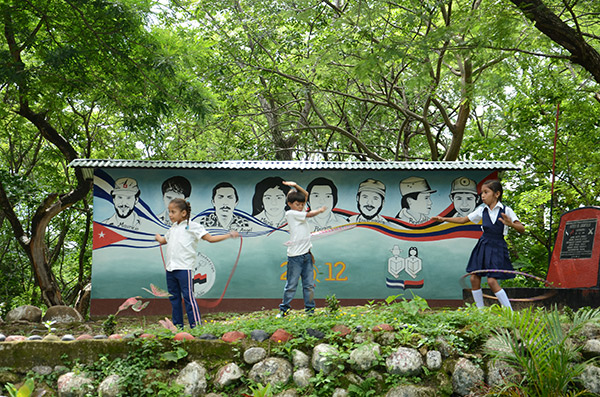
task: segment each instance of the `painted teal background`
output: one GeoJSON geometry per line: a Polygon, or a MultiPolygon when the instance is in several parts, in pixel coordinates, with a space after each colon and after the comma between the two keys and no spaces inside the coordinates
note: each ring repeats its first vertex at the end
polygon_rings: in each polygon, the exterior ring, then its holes
{"type": "MultiPolygon", "coordinates": [[[[334,293],[338,298],[377,299],[400,294],[411,297],[413,293],[428,299],[463,299],[460,279],[464,273],[469,254],[476,242],[475,238],[455,238],[436,241],[411,241],[395,238],[367,228],[355,228],[316,239],[313,243],[317,271],[316,298],[323,298],[334,293]],[[400,278],[408,280],[424,280],[424,288],[405,290],[386,287],[386,277],[393,278],[387,270],[388,259],[393,256],[391,251],[395,244],[402,250],[400,256],[407,257],[409,247],[417,247],[422,261],[422,270],[415,279],[403,271],[400,278]],[[328,262],[332,266],[332,274],[330,278],[328,262]]],[[[269,176],[276,176],[295,181],[305,188],[315,177],[325,177],[333,180],[339,190],[337,208],[357,212],[356,197],[358,185],[367,178],[378,179],[386,185],[386,197],[381,215],[394,217],[400,209],[399,181],[412,175],[426,178],[432,188],[437,190],[431,197],[433,204],[430,216],[436,215],[448,208],[451,203],[449,196],[451,180],[464,175],[478,182],[489,175],[491,171],[416,171],[292,170],[288,171],[224,170],[153,170],[129,169],[103,169],[111,178],[130,177],[136,179],[141,191],[140,197],[157,215],[164,210],[161,188],[162,181],[172,176],[181,175],[188,179],[193,187],[189,201],[195,214],[212,207],[211,200],[212,188],[222,181],[230,182],[236,187],[239,197],[238,209],[251,215],[253,195],[256,183],[269,176]]],[[[164,269],[159,248],[129,248],[109,246],[93,250],[92,299],[116,299],[134,296],[152,297],[141,288],[148,288],[151,283],[166,289],[164,269]]],[[[285,271],[287,232],[276,231],[268,235],[244,238],[240,260],[224,298],[281,298],[284,284],[281,278],[285,271]]],[[[211,259],[216,269],[216,279],[212,288],[203,298],[219,298],[224,289],[237,256],[240,240],[229,240],[213,244],[202,241],[198,249],[211,259]]],[[[94,195],[94,221],[101,222],[114,214],[113,202],[94,195]]],[[[146,232],[163,234],[168,230],[155,225],[146,232]]]]}

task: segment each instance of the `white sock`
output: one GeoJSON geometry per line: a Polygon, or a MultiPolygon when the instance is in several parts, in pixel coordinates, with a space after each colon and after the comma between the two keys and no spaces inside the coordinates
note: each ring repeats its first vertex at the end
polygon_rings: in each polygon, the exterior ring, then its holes
{"type": "Polygon", "coordinates": [[[507,295],[503,289],[502,289],[495,293],[495,294],[499,301],[502,306],[507,307],[512,310],[512,307],[510,301],[507,296],[507,295]]]}
{"type": "Polygon", "coordinates": [[[482,288],[477,290],[472,290],[472,292],[473,298],[475,303],[478,308],[481,308],[485,306],[484,304],[482,288]]]}

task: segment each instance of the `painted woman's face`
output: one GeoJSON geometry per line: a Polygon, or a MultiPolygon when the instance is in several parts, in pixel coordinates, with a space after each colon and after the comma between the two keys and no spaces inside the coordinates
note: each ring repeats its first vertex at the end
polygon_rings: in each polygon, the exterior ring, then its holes
{"type": "Polygon", "coordinates": [[[265,211],[270,215],[275,215],[280,214],[284,211],[285,207],[285,203],[286,197],[285,193],[278,187],[274,187],[265,191],[263,195],[263,204],[265,211]]]}
{"type": "Polygon", "coordinates": [[[330,212],[333,206],[334,199],[331,187],[327,185],[316,185],[312,187],[309,197],[309,201],[311,209],[317,209],[324,206],[326,209],[325,214],[330,212]]]}

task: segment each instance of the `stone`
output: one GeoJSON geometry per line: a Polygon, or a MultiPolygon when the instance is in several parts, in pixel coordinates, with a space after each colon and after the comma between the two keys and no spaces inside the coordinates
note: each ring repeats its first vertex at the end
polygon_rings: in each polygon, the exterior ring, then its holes
{"type": "Polygon", "coordinates": [[[457,350],[442,337],[440,336],[441,337],[437,337],[435,341],[437,346],[437,350],[441,353],[443,358],[447,358],[455,354],[457,350]]]}
{"type": "Polygon", "coordinates": [[[347,397],[349,396],[349,392],[345,389],[341,388],[336,388],[332,394],[332,397],[347,397]]]}
{"type": "Polygon", "coordinates": [[[241,379],[243,375],[242,371],[238,365],[234,363],[228,363],[219,369],[216,374],[214,382],[217,388],[223,388],[231,385],[235,383],[241,379]]]}
{"type": "Polygon", "coordinates": [[[306,331],[308,336],[313,337],[317,339],[322,339],[325,337],[325,333],[319,330],[311,328],[307,328],[306,331]]]}
{"type": "Polygon", "coordinates": [[[375,340],[380,344],[384,346],[394,346],[396,343],[396,334],[393,332],[389,332],[385,331],[387,332],[380,332],[376,334],[375,340]]]}
{"type": "Polygon", "coordinates": [[[253,330],[250,335],[251,339],[255,341],[261,342],[264,341],[268,339],[270,335],[266,332],[263,330],[253,330]]]}
{"type": "Polygon", "coordinates": [[[49,342],[58,342],[61,340],[57,335],[53,334],[48,334],[43,337],[43,340],[49,342]]]}
{"type": "Polygon", "coordinates": [[[355,334],[353,338],[353,342],[356,344],[360,344],[373,341],[373,334],[369,332],[361,332],[356,334],[355,334]]]}
{"type": "Polygon", "coordinates": [[[93,336],[89,334],[80,334],[76,339],[77,341],[82,340],[88,340],[93,339],[93,336]]]}
{"type": "Polygon", "coordinates": [[[594,365],[587,365],[584,370],[580,376],[581,381],[586,390],[590,392],[594,395],[600,395],[600,368],[594,365]]]}
{"type": "Polygon", "coordinates": [[[0,342],[4,342],[6,340],[6,336],[4,334],[0,333],[0,342]]]}
{"type": "Polygon", "coordinates": [[[246,338],[246,336],[243,332],[237,331],[229,331],[231,332],[227,332],[221,337],[221,341],[222,340],[229,343],[233,343],[246,338]]]}
{"type": "Polygon", "coordinates": [[[292,375],[292,365],[285,359],[277,357],[270,357],[253,365],[247,376],[255,382],[259,382],[263,384],[270,383],[286,383],[292,375]]]}
{"type": "Polygon", "coordinates": [[[436,350],[431,350],[426,353],[425,360],[426,365],[428,369],[433,370],[437,370],[441,368],[442,364],[442,356],[440,352],[436,350]]]}
{"type": "Polygon", "coordinates": [[[339,333],[339,336],[344,337],[350,334],[351,333],[351,329],[347,326],[342,324],[336,324],[332,329],[333,332],[339,333]]]}
{"type": "Polygon", "coordinates": [[[57,365],[53,368],[53,372],[59,376],[65,374],[69,372],[69,368],[63,365],[57,365]]]}
{"type": "Polygon", "coordinates": [[[146,333],[142,333],[140,336],[140,338],[145,339],[155,339],[156,337],[156,335],[154,334],[146,333]]]}
{"type": "Polygon", "coordinates": [[[376,365],[380,356],[381,352],[380,346],[375,343],[370,343],[358,347],[352,350],[350,354],[350,359],[353,363],[352,362],[352,367],[357,370],[365,371],[370,369],[376,365]]]}
{"type": "Polygon", "coordinates": [[[421,374],[423,363],[423,359],[419,352],[415,348],[400,347],[387,357],[386,362],[387,371],[392,374],[398,374],[404,376],[413,376],[421,374]]]}
{"type": "Polygon", "coordinates": [[[276,393],[275,397],[299,397],[298,391],[294,389],[287,389],[277,394],[276,393]]]}
{"type": "Polygon", "coordinates": [[[25,336],[19,335],[10,335],[4,340],[7,342],[16,342],[25,341],[27,338],[25,336]]]}
{"type": "Polygon", "coordinates": [[[310,385],[310,379],[314,376],[314,372],[309,368],[307,367],[303,367],[298,369],[293,373],[293,379],[296,386],[302,388],[306,387],[310,385]]]}
{"type": "Polygon", "coordinates": [[[206,370],[202,365],[195,361],[191,361],[180,373],[174,382],[184,387],[183,394],[194,397],[200,396],[204,394],[207,387],[206,370]]]}
{"type": "Polygon", "coordinates": [[[460,358],[456,364],[452,376],[452,381],[453,391],[460,396],[467,396],[473,388],[483,383],[484,379],[484,373],[481,368],[465,358],[460,358]]]}
{"type": "Polygon", "coordinates": [[[511,381],[516,382],[520,381],[520,374],[513,367],[509,366],[506,362],[499,360],[489,360],[487,366],[488,370],[487,379],[487,383],[492,387],[504,384],[511,381]]]}
{"type": "Polygon", "coordinates": [[[174,336],[174,340],[178,341],[193,340],[194,338],[190,333],[182,331],[183,332],[179,332],[174,336]]]}
{"type": "Polygon", "coordinates": [[[437,395],[436,390],[429,387],[424,387],[413,385],[400,385],[392,388],[386,393],[385,397],[426,397],[433,396],[437,395]]]}
{"type": "Polygon", "coordinates": [[[589,359],[595,357],[600,356],[600,340],[596,339],[588,339],[583,346],[581,351],[583,355],[586,359],[589,359]]]}
{"type": "Polygon", "coordinates": [[[75,337],[71,334],[65,334],[61,339],[61,340],[66,342],[70,341],[74,341],[75,339],[75,337]]]}
{"type": "Polygon", "coordinates": [[[97,340],[101,340],[108,339],[107,335],[100,334],[98,335],[93,336],[93,339],[97,340]]]}
{"type": "Polygon", "coordinates": [[[376,325],[372,327],[372,331],[375,332],[379,332],[383,331],[392,332],[394,331],[394,328],[390,325],[385,323],[381,323],[383,324],[376,325]]]}
{"type": "Polygon", "coordinates": [[[48,366],[40,365],[39,366],[35,366],[30,370],[33,372],[40,375],[48,375],[52,373],[53,371],[52,367],[48,366]]]}
{"type": "Polygon", "coordinates": [[[59,397],[79,397],[84,396],[89,393],[94,393],[92,380],[83,374],[77,374],[73,372],[69,372],[58,377],[57,385],[57,389],[59,397]]]}
{"type": "Polygon", "coordinates": [[[297,368],[302,368],[309,367],[310,359],[308,355],[301,351],[297,349],[292,350],[292,362],[294,367],[297,368]]]}
{"type": "Polygon", "coordinates": [[[8,312],[6,316],[6,320],[8,323],[20,321],[26,321],[36,323],[40,323],[42,318],[42,310],[34,306],[30,305],[22,305],[8,312]]]}
{"type": "Polygon", "coordinates": [[[116,397],[123,394],[124,388],[119,384],[120,376],[116,374],[112,374],[105,378],[100,384],[98,388],[98,395],[104,397],[116,397]]]}
{"type": "Polygon", "coordinates": [[[71,307],[62,305],[58,305],[49,307],[42,319],[44,322],[49,321],[53,321],[56,323],[68,324],[71,323],[80,323],[84,321],[83,316],[75,309],[71,307]]]}
{"type": "Polygon", "coordinates": [[[313,369],[317,372],[321,372],[326,375],[333,371],[338,360],[340,354],[338,350],[333,346],[328,344],[323,343],[314,347],[311,362],[313,369]]]}
{"type": "Polygon", "coordinates": [[[109,336],[108,335],[108,339],[113,340],[118,340],[123,339],[123,336],[119,334],[113,334],[109,336]]]}
{"type": "Polygon", "coordinates": [[[219,338],[213,334],[207,333],[205,333],[197,337],[198,339],[205,340],[216,340],[219,338]]]}
{"type": "Polygon", "coordinates": [[[274,342],[286,342],[292,339],[293,337],[290,333],[282,329],[278,329],[271,335],[270,340],[274,342]]]}
{"type": "Polygon", "coordinates": [[[260,347],[252,347],[244,351],[243,357],[244,361],[248,364],[254,364],[266,358],[267,354],[266,350],[264,348],[260,347]]]}
{"type": "Polygon", "coordinates": [[[31,341],[41,341],[43,338],[39,335],[32,335],[26,338],[28,339],[26,340],[31,341]]]}

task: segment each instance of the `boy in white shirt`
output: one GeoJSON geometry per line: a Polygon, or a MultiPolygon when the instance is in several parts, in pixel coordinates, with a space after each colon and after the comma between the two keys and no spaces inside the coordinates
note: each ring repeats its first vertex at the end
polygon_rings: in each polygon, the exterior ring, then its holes
{"type": "Polygon", "coordinates": [[[306,313],[310,314],[314,313],[315,304],[314,299],[314,288],[313,265],[312,256],[310,250],[312,246],[310,239],[310,227],[308,224],[307,219],[322,213],[327,209],[324,206],[318,209],[309,211],[304,210],[308,196],[308,192],[294,182],[288,181],[284,181],[283,183],[293,188],[287,195],[287,203],[290,208],[286,213],[286,217],[290,234],[290,241],[287,249],[288,261],[287,266],[286,281],[282,303],[279,306],[280,312],[276,317],[284,317],[290,309],[290,304],[294,297],[300,276],[302,278],[304,305],[306,313]]]}

